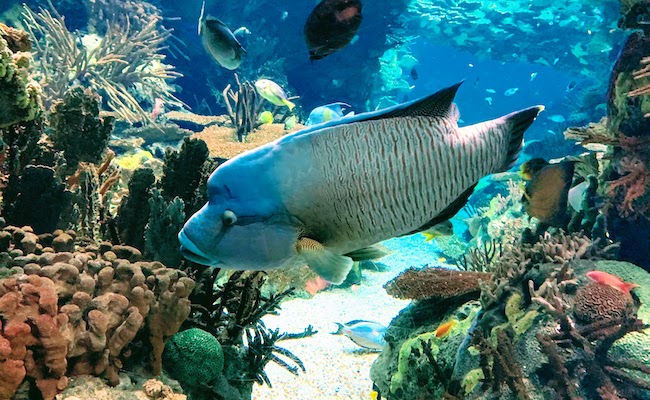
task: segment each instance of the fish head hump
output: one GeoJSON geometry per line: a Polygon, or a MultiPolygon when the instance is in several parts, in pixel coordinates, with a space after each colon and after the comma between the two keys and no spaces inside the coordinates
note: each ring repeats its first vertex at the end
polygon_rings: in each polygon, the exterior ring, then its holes
{"type": "Polygon", "coordinates": [[[208,202],[187,221],[178,236],[181,247],[181,252],[187,259],[205,265],[241,270],[265,270],[283,267],[297,260],[296,243],[298,239],[299,229],[293,218],[284,211],[275,191],[272,176],[253,159],[249,162],[244,158],[239,157],[229,161],[217,168],[208,181],[208,202]]]}

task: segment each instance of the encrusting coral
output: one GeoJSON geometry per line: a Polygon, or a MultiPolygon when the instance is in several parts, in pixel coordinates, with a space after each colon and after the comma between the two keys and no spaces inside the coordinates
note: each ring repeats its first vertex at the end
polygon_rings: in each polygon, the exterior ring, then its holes
{"type": "Polygon", "coordinates": [[[161,263],[140,261],[142,257],[138,249],[108,243],[92,244],[74,249],[74,231],[36,236],[29,227],[19,228],[11,226],[2,229],[0,236],[4,237],[0,276],[10,275],[0,281],[0,364],[7,367],[0,374],[0,397],[11,396],[26,376],[32,378],[45,400],[51,399],[67,386],[67,377],[86,374],[104,377],[113,386],[119,382],[118,371],[130,365],[134,365],[148,353],[147,365],[154,375],[161,373],[164,342],[177,331],[190,312],[189,296],[195,282],[180,271],[164,267],[161,263]]]}
{"type": "Polygon", "coordinates": [[[460,271],[442,268],[422,267],[424,268],[411,268],[404,271],[399,276],[385,284],[384,288],[386,289],[387,293],[397,298],[419,300],[423,299],[438,300],[444,300],[456,297],[466,296],[478,299],[480,292],[479,281],[489,281],[491,274],[486,272],[460,271]]]}
{"type": "Polygon", "coordinates": [[[19,31],[0,23],[0,128],[4,128],[21,121],[29,121],[34,119],[42,108],[41,99],[41,89],[38,83],[32,79],[31,72],[33,63],[30,52],[30,44],[19,31]]]}

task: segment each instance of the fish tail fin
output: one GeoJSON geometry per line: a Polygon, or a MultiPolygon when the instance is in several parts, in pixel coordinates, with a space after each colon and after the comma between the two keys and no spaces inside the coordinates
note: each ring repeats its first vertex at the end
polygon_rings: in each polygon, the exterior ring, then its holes
{"type": "Polygon", "coordinates": [[[436,237],[436,235],[426,232],[421,232],[422,235],[424,235],[425,239],[424,238],[425,242],[428,242],[432,240],[436,237]]]}
{"type": "Polygon", "coordinates": [[[344,328],[343,324],[336,322],[335,323],[337,326],[337,331],[330,333],[333,335],[341,335],[343,334],[343,330],[344,328]]]}
{"type": "Polygon", "coordinates": [[[202,6],[200,15],[198,25],[198,34],[201,35],[201,24],[203,20],[204,16],[205,4],[205,0],[202,2],[202,6]]]}
{"type": "Polygon", "coordinates": [[[296,105],[292,102],[288,100],[283,100],[284,104],[289,108],[289,111],[292,111],[295,106],[296,105]]]}
{"type": "Polygon", "coordinates": [[[504,163],[497,172],[501,172],[506,171],[514,165],[523,146],[523,136],[525,131],[529,128],[540,112],[544,110],[544,106],[541,105],[528,108],[508,114],[496,120],[497,127],[506,130],[508,137],[508,148],[504,163]]]}
{"type": "Polygon", "coordinates": [[[635,284],[637,283],[624,282],[623,285],[623,291],[626,293],[628,293],[633,289],[640,286],[641,285],[635,284]]]}

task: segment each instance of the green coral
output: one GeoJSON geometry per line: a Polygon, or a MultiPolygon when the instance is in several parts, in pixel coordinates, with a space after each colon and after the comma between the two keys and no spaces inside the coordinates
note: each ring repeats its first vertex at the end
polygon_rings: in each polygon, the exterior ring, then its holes
{"type": "Polygon", "coordinates": [[[184,389],[190,391],[198,389],[203,384],[209,384],[217,379],[222,373],[224,366],[224,354],[220,343],[212,334],[197,328],[191,328],[176,334],[166,343],[163,355],[163,361],[165,368],[173,377],[179,381],[184,389]]]}
{"type": "Polygon", "coordinates": [[[145,232],[145,252],[146,256],[154,260],[163,262],[166,265],[173,267],[179,267],[182,261],[182,257],[179,248],[177,236],[183,225],[185,220],[184,204],[183,200],[177,197],[169,202],[164,199],[159,189],[154,189],[149,200],[150,212],[149,220],[145,232]]]}
{"type": "Polygon", "coordinates": [[[478,368],[470,370],[463,379],[462,384],[464,393],[467,394],[471,393],[480,382],[485,376],[481,368],[478,368]]]}
{"type": "Polygon", "coordinates": [[[205,171],[209,156],[209,151],[205,142],[201,140],[185,138],[179,152],[168,151],[165,156],[165,160],[164,175],[161,180],[162,195],[165,200],[170,201],[177,196],[185,202],[185,212],[188,216],[192,214],[205,203],[204,191],[201,191],[202,183],[206,180],[205,171]]]}
{"type": "Polygon", "coordinates": [[[151,188],[156,180],[153,171],[148,168],[140,168],[135,170],[128,183],[128,195],[124,196],[120,205],[116,219],[116,227],[120,242],[137,248],[143,250],[145,246],[145,229],[151,215],[141,210],[147,210],[149,206],[149,200],[151,197],[151,188]]]}
{"type": "Polygon", "coordinates": [[[63,151],[67,164],[67,173],[70,174],[74,172],[80,162],[99,163],[102,155],[107,146],[112,127],[113,117],[99,118],[99,109],[101,98],[89,89],[83,89],[79,85],[66,91],[62,100],[58,100],[51,106],[50,123],[51,129],[50,136],[54,144],[55,149],[63,151]]]}
{"type": "Polygon", "coordinates": [[[31,79],[31,56],[29,52],[12,52],[8,45],[7,41],[0,34],[0,129],[21,122],[34,120],[41,109],[41,90],[39,85],[31,79]]]}

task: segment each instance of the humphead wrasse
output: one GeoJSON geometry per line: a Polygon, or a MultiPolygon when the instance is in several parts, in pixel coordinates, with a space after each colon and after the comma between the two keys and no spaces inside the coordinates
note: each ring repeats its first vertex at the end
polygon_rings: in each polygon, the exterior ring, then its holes
{"type": "Polygon", "coordinates": [[[218,167],[208,179],[208,203],[188,220],[179,235],[183,256],[198,263],[232,269],[263,270],[306,264],[326,280],[338,284],[344,280],[355,260],[373,257],[369,247],[384,240],[425,230],[454,216],[466,202],[477,182],[486,175],[506,170],[513,165],[522,146],[523,134],[544,107],[534,106],[493,120],[458,128],[459,114],[453,100],[460,83],[424,98],[377,111],[352,116],[312,126],[235,157],[218,167]]]}

